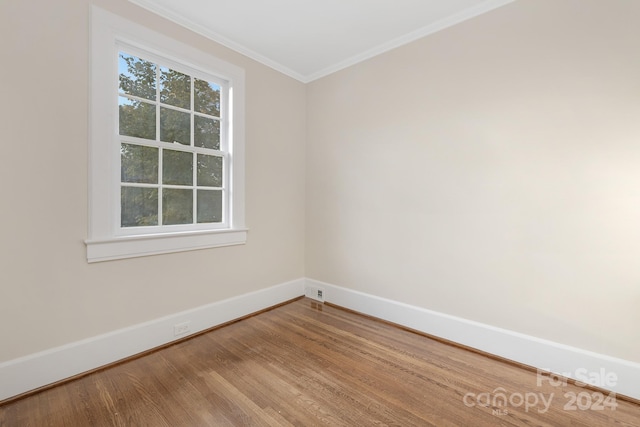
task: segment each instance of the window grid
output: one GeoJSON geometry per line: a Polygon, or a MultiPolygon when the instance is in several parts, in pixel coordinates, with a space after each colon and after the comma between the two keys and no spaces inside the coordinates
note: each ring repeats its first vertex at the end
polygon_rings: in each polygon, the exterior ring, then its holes
{"type": "MultiPolygon", "coordinates": [[[[118,96],[129,100],[155,106],[155,140],[119,134],[119,144],[129,144],[157,148],[158,163],[157,180],[156,184],[120,181],[120,189],[128,187],[141,188],[157,188],[157,227],[175,227],[176,224],[168,225],[164,224],[164,189],[171,189],[187,190],[192,193],[191,222],[177,225],[184,226],[205,224],[225,226],[228,220],[227,216],[228,196],[226,189],[228,178],[228,154],[224,151],[227,146],[223,116],[225,112],[225,95],[224,86],[212,79],[218,90],[218,115],[208,114],[196,111],[196,92],[195,83],[197,78],[209,84],[213,81],[206,79],[200,79],[192,74],[184,73],[162,65],[156,61],[151,61],[132,53],[121,50],[118,55],[134,56],[139,59],[153,63],[155,70],[155,99],[152,100],[123,91],[118,83],[118,96]],[[161,77],[163,68],[189,76],[189,109],[161,102],[162,88],[161,77]],[[190,153],[192,158],[192,170],[191,185],[182,184],[178,185],[164,183],[164,154],[165,150],[190,153]],[[162,108],[189,114],[189,145],[178,142],[171,143],[162,140],[162,108]],[[219,191],[221,196],[221,209],[219,221],[209,222],[198,222],[198,190],[219,191]],[[198,155],[217,157],[221,159],[221,186],[199,185],[198,180],[198,155]],[[210,148],[196,146],[196,128],[195,123],[196,117],[202,117],[218,123],[218,150],[210,148]]],[[[145,227],[150,226],[125,227],[121,225],[121,229],[145,227]]]]}

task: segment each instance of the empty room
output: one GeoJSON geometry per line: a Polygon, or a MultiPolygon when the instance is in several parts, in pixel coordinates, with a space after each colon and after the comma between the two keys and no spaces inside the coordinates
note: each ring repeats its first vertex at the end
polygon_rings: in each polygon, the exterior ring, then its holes
{"type": "Polygon", "coordinates": [[[631,0],[1,0],[3,154],[0,159],[3,187],[0,256],[0,426],[371,426],[640,426],[640,1],[631,0]]]}

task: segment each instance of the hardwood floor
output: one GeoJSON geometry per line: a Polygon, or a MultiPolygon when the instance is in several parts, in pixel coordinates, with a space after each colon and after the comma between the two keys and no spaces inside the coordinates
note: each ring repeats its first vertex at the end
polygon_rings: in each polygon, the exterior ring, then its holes
{"type": "Polygon", "coordinates": [[[536,373],[453,346],[335,307],[320,304],[308,299],[301,299],[146,355],[13,402],[0,406],[0,426],[365,426],[379,425],[416,426],[640,426],[640,405],[616,399],[603,400],[596,392],[573,385],[557,385],[548,377],[542,378],[540,386],[536,373]]]}

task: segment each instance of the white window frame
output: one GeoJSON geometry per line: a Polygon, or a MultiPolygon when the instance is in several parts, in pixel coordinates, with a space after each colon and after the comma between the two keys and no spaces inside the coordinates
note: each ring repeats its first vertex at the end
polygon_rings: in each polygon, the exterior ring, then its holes
{"type": "Polygon", "coordinates": [[[91,22],[90,123],[89,148],[89,222],[88,238],[86,242],[88,262],[95,262],[239,244],[245,244],[247,237],[244,210],[244,79],[244,70],[201,51],[99,8],[93,5],[91,22]],[[220,224],[215,223],[208,227],[201,224],[182,227],[165,227],[141,228],[138,234],[131,229],[123,230],[120,224],[120,160],[117,95],[118,85],[118,51],[126,51],[128,47],[135,51],[130,53],[148,52],[154,59],[161,58],[173,64],[181,64],[187,68],[216,76],[224,81],[229,100],[226,120],[228,139],[226,172],[228,200],[224,213],[225,221],[222,229],[220,224]]]}

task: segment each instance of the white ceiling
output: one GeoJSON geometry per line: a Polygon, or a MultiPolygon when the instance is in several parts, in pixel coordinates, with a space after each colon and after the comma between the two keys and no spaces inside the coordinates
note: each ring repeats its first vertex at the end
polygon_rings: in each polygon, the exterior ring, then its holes
{"type": "Polygon", "coordinates": [[[516,0],[129,0],[139,5],[303,82],[309,82],[404,44],[504,5],[516,0]]]}

